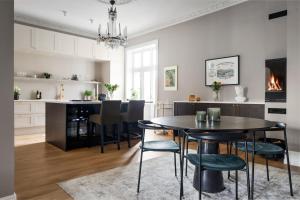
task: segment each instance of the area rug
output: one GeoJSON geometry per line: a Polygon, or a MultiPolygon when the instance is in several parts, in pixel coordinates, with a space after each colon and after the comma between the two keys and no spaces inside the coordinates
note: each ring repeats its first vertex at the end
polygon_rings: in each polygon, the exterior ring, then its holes
{"type": "MultiPolygon", "coordinates": [[[[138,163],[78,178],[59,183],[58,185],[72,197],[76,200],[170,200],[179,199],[179,188],[180,177],[176,178],[174,174],[174,165],[173,156],[171,153],[170,156],[157,158],[149,160],[143,162],[141,181],[140,194],[136,193],[138,174],[138,163]]],[[[256,164],[255,169],[255,199],[264,200],[268,199],[272,200],[293,199],[300,199],[299,191],[300,187],[300,173],[293,173],[292,176],[294,191],[294,197],[289,196],[289,184],[286,170],[270,167],[270,182],[267,182],[265,166],[256,164]]],[[[224,174],[225,190],[217,194],[203,193],[202,197],[205,200],[217,199],[228,200],[235,199],[235,183],[231,180],[227,180],[227,172],[224,174]]],[[[188,166],[188,176],[184,178],[184,199],[189,200],[194,200],[198,199],[198,192],[192,187],[194,169],[192,165],[188,166]]],[[[246,182],[246,173],[241,171],[239,174],[239,199],[243,200],[247,199],[246,182]]]]}

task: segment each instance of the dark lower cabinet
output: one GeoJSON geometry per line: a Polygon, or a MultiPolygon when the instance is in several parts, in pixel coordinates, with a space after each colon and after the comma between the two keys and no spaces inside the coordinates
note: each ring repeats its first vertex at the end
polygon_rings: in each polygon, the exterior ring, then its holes
{"type": "Polygon", "coordinates": [[[235,103],[237,104],[225,103],[210,103],[190,102],[174,102],[174,114],[175,116],[184,115],[195,115],[197,111],[205,111],[208,109],[206,108],[215,107],[220,107],[221,109],[221,115],[228,116],[233,116],[250,117],[255,118],[264,119],[264,111],[265,107],[264,104],[241,104],[235,103]]]}

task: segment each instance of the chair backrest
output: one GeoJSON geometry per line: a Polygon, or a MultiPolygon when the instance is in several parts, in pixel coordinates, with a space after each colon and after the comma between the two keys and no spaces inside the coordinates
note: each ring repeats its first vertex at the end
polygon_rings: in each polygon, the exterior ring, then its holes
{"type": "Polygon", "coordinates": [[[121,101],[119,100],[109,100],[107,101],[103,101],[101,105],[101,109],[100,113],[101,119],[103,124],[113,124],[120,123],[121,118],[120,113],[121,101]]]}
{"type": "Polygon", "coordinates": [[[138,127],[142,129],[156,130],[160,130],[165,129],[164,127],[157,124],[152,123],[151,121],[145,120],[138,120],[138,127]]]}
{"type": "Polygon", "coordinates": [[[145,101],[143,100],[130,100],[128,104],[128,122],[137,122],[139,120],[143,120],[144,118],[144,109],[145,101]]]}
{"type": "Polygon", "coordinates": [[[212,132],[193,130],[188,130],[184,133],[196,139],[201,140],[206,140],[223,141],[235,141],[244,140],[247,138],[248,132],[243,131],[229,132],[212,132]]]}

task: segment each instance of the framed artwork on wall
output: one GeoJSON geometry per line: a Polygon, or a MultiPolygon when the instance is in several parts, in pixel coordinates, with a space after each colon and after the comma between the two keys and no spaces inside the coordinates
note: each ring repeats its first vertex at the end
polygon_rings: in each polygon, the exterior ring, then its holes
{"type": "Polygon", "coordinates": [[[177,91],[177,77],[178,79],[177,74],[178,76],[177,71],[177,66],[171,66],[169,67],[165,67],[164,70],[164,90],[171,91],[177,91]]]}
{"type": "Polygon", "coordinates": [[[234,56],[226,57],[211,59],[205,60],[205,84],[206,86],[210,86],[212,85],[214,81],[219,82],[223,85],[239,85],[239,69],[240,57],[241,56],[238,55],[234,56]]]}

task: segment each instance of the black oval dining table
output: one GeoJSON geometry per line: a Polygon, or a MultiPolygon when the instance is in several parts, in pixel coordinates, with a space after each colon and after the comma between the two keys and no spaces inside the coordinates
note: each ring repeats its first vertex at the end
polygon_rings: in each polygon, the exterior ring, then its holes
{"type": "MultiPolygon", "coordinates": [[[[209,132],[209,134],[226,133],[241,131],[247,134],[255,133],[257,131],[264,131],[276,126],[276,122],[273,122],[261,119],[253,118],[230,116],[221,116],[221,120],[216,122],[197,122],[195,119],[195,115],[185,115],[183,116],[174,116],[160,117],[152,119],[151,122],[165,127],[169,129],[178,131],[182,132],[184,130],[199,130],[199,133],[204,132],[209,132]]],[[[210,193],[214,193],[219,192],[225,189],[224,185],[223,176],[221,171],[216,171],[204,170],[201,174],[203,178],[202,187],[202,191],[210,193]]],[[[214,154],[219,153],[219,143],[215,142],[207,142],[204,146],[203,153],[214,154]]],[[[183,139],[179,140],[181,144],[181,179],[183,178],[184,146],[185,140],[184,136],[183,139]]],[[[199,188],[198,178],[199,174],[196,168],[194,175],[194,188],[198,190],[199,188]]],[[[180,191],[180,195],[183,196],[183,191],[180,191]]]]}

